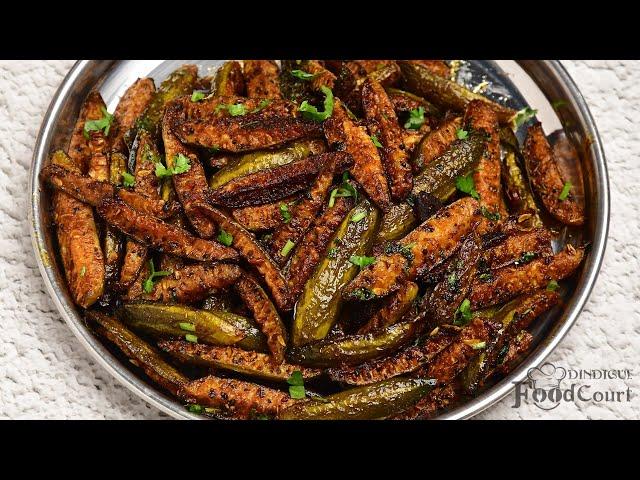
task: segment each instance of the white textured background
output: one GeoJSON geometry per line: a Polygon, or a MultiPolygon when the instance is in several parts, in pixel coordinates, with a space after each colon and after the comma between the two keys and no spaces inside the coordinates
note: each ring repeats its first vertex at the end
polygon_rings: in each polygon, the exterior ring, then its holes
{"type": "MultiPolygon", "coordinates": [[[[28,203],[27,179],[35,138],[51,97],[74,61],[0,61],[0,418],[158,419],[166,416],[136,397],[110,377],[83,349],[61,319],[45,291],[32,251],[27,219],[28,203]]],[[[530,404],[513,410],[511,395],[478,418],[497,419],[542,418],[640,418],[640,313],[640,221],[640,129],[637,121],[640,117],[640,61],[564,61],[565,65],[585,97],[600,131],[608,162],[612,197],[612,210],[609,241],[602,272],[586,307],[576,324],[548,360],[568,368],[612,368],[636,370],[633,378],[625,383],[612,381],[594,384],[594,389],[631,389],[635,394],[631,402],[611,403],[564,403],[551,412],[545,412],[530,404]]]]}

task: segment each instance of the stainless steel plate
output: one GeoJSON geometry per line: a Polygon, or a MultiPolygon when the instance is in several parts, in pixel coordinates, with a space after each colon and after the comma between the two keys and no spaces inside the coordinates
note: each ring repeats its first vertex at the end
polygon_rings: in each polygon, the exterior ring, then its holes
{"type": "MultiPolygon", "coordinates": [[[[590,243],[591,249],[576,279],[566,292],[564,308],[551,311],[537,322],[534,332],[535,347],[519,367],[475,398],[439,417],[448,419],[469,418],[498,401],[512,390],[514,382],[523,380],[529,368],[540,364],[560,342],[576,320],[595,282],[604,254],[609,222],[609,189],[605,158],[598,132],[583,97],[563,67],[556,61],[469,61],[461,71],[462,78],[474,84],[486,79],[489,83],[488,96],[505,101],[517,110],[528,104],[538,110],[538,116],[547,134],[565,126],[565,131],[580,151],[585,183],[585,194],[588,222],[581,234],[583,240],[590,243]],[[566,102],[557,112],[552,106],[552,102],[560,100],[566,102]]],[[[32,240],[38,264],[46,286],[57,308],[75,335],[90,353],[115,377],[134,393],[175,418],[201,418],[186,411],[182,404],[155,387],[109,350],[87,328],[68,294],[61,266],[53,247],[53,231],[51,227],[49,192],[39,187],[38,174],[46,163],[50,152],[57,148],[66,149],[72,129],[84,98],[90,89],[97,85],[111,112],[127,87],[139,77],[152,76],[157,84],[180,64],[191,63],[200,65],[202,75],[220,65],[223,60],[183,60],[169,61],[155,60],[139,61],[79,61],[70,71],[55,95],[43,122],[36,144],[31,168],[29,189],[31,194],[30,219],[32,240]]]]}

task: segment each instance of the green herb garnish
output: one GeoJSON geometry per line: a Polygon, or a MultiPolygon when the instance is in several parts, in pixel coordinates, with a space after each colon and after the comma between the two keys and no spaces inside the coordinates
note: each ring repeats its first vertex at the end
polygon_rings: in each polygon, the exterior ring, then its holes
{"type": "Polygon", "coordinates": [[[160,179],[183,173],[189,171],[191,167],[189,158],[184,155],[180,153],[174,156],[174,166],[170,168],[165,167],[162,163],[159,162],[155,163],[155,173],[156,177],[160,179]]]}
{"type": "Polygon", "coordinates": [[[286,380],[289,385],[289,391],[291,398],[296,399],[300,399],[305,398],[306,394],[304,384],[304,379],[301,371],[297,370],[290,375],[290,377],[286,380]]]}
{"type": "Polygon", "coordinates": [[[480,197],[478,193],[475,188],[475,184],[473,178],[473,174],[469,173],[468,175],[459,177],[456,178],[456,188],[462,192],[468,194],[475,199],[478,200],[480,197]]]}
{"type": "Polygon", "coordinates": [[[329,204],[328,205],[330,208],[334,206],[336,197],[354,197],[354,201],[357,202],[357,198],[358,196],[357,191],[348,181],[349,177],[348,172],[343,172],[343,183],[337,188],[332,190],[330,194],[329,204]]]}
{"type": "Polygon", "coordinates": [[[195,404],[191,404],[187,406],[187,410],[192,413],[202,413],[204,409],[203,408],[201,405],[195,404]]]}
{"type": "Polygon", "coordinates": [[[549,291],[555,291],[558,289],[559,285],[557,281],[555,280],[551,280],[547,285],[546,290],[549,291]]]}
{"type": "Polygon", "coordinates": [[[403,128],[408,129],[418,130],[425,122],[424,114],[426,110],[421,106],[416,109],[409,110],[409,116],[407,121],[405,123],[403,128]]]}
{"type": "Polygon", "coordinates": [[[256,113],[262,110],[268,106],[271,102],[271,99],[263,99],[255,109],[250,112],[251,113],[256,113]]]}
{"type": "Polygon", "coordinates": [[[470,306],[471,304],[469,300],[465,298],[456,310],[454,315],[454,319],[453,324],[457,326],[463,326],[468,324],[472,318],[472,314],[470,306]]]}
{"type": "Polygon", "coordinates": [[[363,268],[374,263],[375,263],[376,259],[375,257],[363,256],[352,255],[349,259],[349,262],[361,268],[363,268]]]}
{"type": "Polygon", "coordinates": [[[517,112],[512,118],[512,122],[516,129],[518,128],[537,114],[537,110],[529,108],[528,106],[517,112]]]}
{"type": "Polygon", "coordinates": [[[148,263],[150,271],[150,275],[143,283],[143,291],[146,293],[152,293],[154,284],[156,278],[166,276],[171,274],[173,272],[167,271],[155,271],[154,263],[151,258],[148,263]]]}
{"type": "Polygon", "coordinates": [[[221,228],[219,233],[217,237],[217,241],[226,246],[231,246],[233,241],[233,235],[227,232],[223,229],[221,228]]]}
{"type": "Polygon", "coordinates": [[[567,199],[570,191],[573,186],[571,182],[569,181],[568,181],[564,183],[562,190],[558,197],[559,201],[563,201],[567,199]]]}
{"type": "Polygon", "coordinates": [[[123,184],[126,187],[134,187],[135,185],[135,177],[129,173],[127,172],[122,172],[122,176],[123,184]]]}
{"type": "Polygon", "coordinates": [[[114,116],[107,111],[105,107],[100,107],[103,114],[103,117],[97,120],[86,120],[83,129],[83,134],[85,138],[89,138],[89,132],[94,131],[98,131],[102,130],[106,137],[109,135],[110,128],[113,121],[114,116]]]}
{"type": "Polygon", "coordinates": [[[241,103],[236,104],[220,104],[216,107],[215,112],[216,113],[222,110],[226,110],[232,116],[241,116],[247,114],[247,109],[245,105],[241,103]]]}
{"type": "Polygon", "coordinates": [[[481,206],[481,214],[486,218],[493,221],[499,221],[501,217],[499,213],[497,212],[492,212],[487,208],[485,206],[481,206]]]}
{"type": "Polygon", "coordinates": [[[191,101],[194,102],[198,102],[205,98],[205,93],[201,91],[196,90],[192,92],[191,101]]]}
{"type": "Polygon", "coordinates": [[[383,148],[383,146],[379,141],[376,135],[371,135],[370,137],[372,141],[373,144],[378,148],[383,148]]]}
{"type": "Polygon", "coordinates": [[[178,324],[180,329],[185,330],[183,331],[195,332],[196,328],[195,324],[186,322],[179,322],[178,324]]]}
{"type": "Polygon", "coordinates": [[[286,257],[294,247],[295,243],[288,239],[284,246],[280,252],[281,256],[286,257]]]}
{"type": "Polygon", "coordinates": [[[314,74],[312,74],[302,70],[296,69],[295,70],[291,70],[290,73],[292,76],[301,80],[310,81],[316,78],[319,74],[320,73],[314,74]]]}
{"type": "Polygon", "coordinates": [[[185,340],[192,343],[198,343],[198,338],[196,335],[190,334],[186,334],[185,336],[185,340]]]}
{"type": "Polygon", "coordinates": [[[279,210],[285,224],[289,222],[290,221],[292,216],[288,208],[287,204],[283,203],[281,203],[279,207],[279,210]]]}
{"type": "Polygon", "coordinates": [[[467,138],[468,136],[468,131],[465,130],[461,128],[458,128],[456,131],[456,135],[458,139],[463,140],[467,138]]]}
{"type": "Polygon", "coordinates": [[[356,223],[363,219],[367,216],[367,213],[365,211],[361,210],[360,210],[351,217],[351,221],[352,223],[356,223]]]}
{"type": "Polygon", "coordinates": [[[520,263],[527,263],[534,259],[536,257],[536,253],[534,252],[524,252],[521,256],[519,260],[520,263]]]}
{"type": "Polygon", "coordinates": [[[324,103],[324,111],[318,111],[316,107],[308,103],[308,101],[303,101],[298,110],[302,113],[303,117],[310,120],[321,122],[332,116],[334,104],[334,99],[332,91],[327,86],[322,86],[321,89],[325,96],[324,103]]]}

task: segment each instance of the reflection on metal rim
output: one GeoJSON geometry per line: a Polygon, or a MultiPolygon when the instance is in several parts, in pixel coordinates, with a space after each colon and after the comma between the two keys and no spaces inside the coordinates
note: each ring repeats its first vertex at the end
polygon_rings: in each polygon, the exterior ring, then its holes
{"type": "MultiPolygon", "coordinates": [[[[93,357],[127,388],[146,401],[175,418],[202,418],[186,411],[179,401],[163,393],[128,369],[89,331],[67,293],[63,278],[49,255],[52,239],[49,231],[48,206],[44,203],[45,193],[40,190],[38,175],[53,147],[64,144],[79,110],[81,101],[93,86],[100,85],[107,74],[117,75],[121,86],[134,82],[138,72],[117,71],[118,61],[79,61],[72,68],[57,91],[44,118],[36,143],[30,174],[29,187],[31,202],[29,216],[32,241],[38,265],[46,287],[58,310],[74,334],[93,357]],[[119,78],[127,73],[134,74],[134,78],[119,78]]],[[[575,289],[565,308],[546,336],[518,367],[499,382],[466,403],[438,417],[442,419],[458,419],[472,417],[506,396],[513,388],[513,383],[524,379],[529,368],[539,365],[554,349],[573,325],[586,302],[596,280],[604,255],[609,223],[609,185],[604,153],[594,121],[582,96],[571,78],[558,61],[498,61],[498,65],[507,71],[523,72],[548,99],[561,98],[565,100],[581,139],[588,139],[589,143],[584,160],[590,165],[588,171],[592,202],[588,239],[591,244],[591,250],[575,289]]],[[[145,62],[145,74],[152,70],[161,77],[168,72],[160,71],[163,62],[145,62]]],[[[111,92],[113,98],[121,92],[111,92]]],[[[527,92],[522,90],[523,95],[527,99],[527,92]]]]}

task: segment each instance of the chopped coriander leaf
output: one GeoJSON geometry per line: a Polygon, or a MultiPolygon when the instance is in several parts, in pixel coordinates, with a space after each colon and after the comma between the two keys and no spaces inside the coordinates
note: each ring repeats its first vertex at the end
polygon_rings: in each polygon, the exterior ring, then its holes
{"type": "Polygon", "coordinates": [[[299,370],[295,370],[295,372],[294,370],[288,379],[287,378],[287,382],[289,385],[298,386],[303,386],[304,384],[304,379],[301,371],[299,370]]]}
{"type": "Polygon", "coordinates": [[[491,273],[484,273],[480,275],[478,277],[481,281],[486,282],[490,281],[492,278],[491,273]]]}
{"type": "Polygon", "coordinates": [[[568,181],[564,183],[562,190],[558,197],[559,201],[563,201],[567,199],[571,189],[573,187],[572,182],[568,181]]]}
{"type": "Polygon", "coordinates": [[[528,106],[517,112],[512,118],[512,122],[516,129],[518,128],[532,118],[537,114],[537,110],[529,108],[528,106]]]}
{"type": "Polygon", "coordinates": [[[263,99],[255,109],[250,112],[251,113],[256,113],[262,110],[268,106],[271,102],[271,99],[263,99]]]}
{"type": "Polygon", "coordinates": [[[456,178],[456,188],[462,192],[468,194],[477,200],[480,198],[475,188],[475,184],[473,178],[473,174],[469,173],[468,175],[459,177],[456,178]]]}
{"type": "Polygon", "coordinates": [[[290,221],[292,216],[288,208],[287,204],[283,203],[281,203],[279,207],[280,213],[282,217],[285,224],[289,222],[290,221]]]}
{"type": "Polygon", "coordinates": [[[289,388],[289,392],[291,397],[295,399],[300,399],[304,398],[306,394],[304,384],[304,379],[301,371],[297,370],[291,373],[291,375],[286,382],[290,385],[289,388]]]}
{"type": "Polygon", "coordinates": [[[353,255],[349,258],[349,262],[361,268],[363,268],[376,262],[376,258],[374,257],[362,256],[353,255]]]}
{"type": "Polygon", "coordinates": [[[150,273],[149,277],[143,282],[143,291],[146,293],[152,293],[154,284],[156,277],[161,277],[166,276],[172,273],[169,271],[155,271],[153,260],[152,259],[148,262],[150,273]]]}
{"type": "Polygon", "coordinates": [[[337,188],[332,190],[330,194],[329,205],[330,208],[334,206],[336,198],[341,197],[354,197],[354,201],[358,202],[357,201],[357,191],[348,181],[348,176],[347,172],[344,173],[347,174],[347,179],[343,174],[343,183],[337,188]]]}
{"type": "Polygon", "coordinates": [[[466,297],[459,306],[455,312],[453,324],[457,326],[463,326],[468,324],[472,317],[472,313],[470,307],[471,303],[466,297]]]}
{"type": "Polygon", "coordinates": [[[83,134],[85,138],[89,138],[89,132],[94,131],[98,131],[102,130],[105,136],[109,135],[110,128],[113,121],[114,116],[107,111],[104,107],[100,107],[103,114],[103,117],[97,120],[89,120],[85,122],[83,129],[83,134]]]}
{"type": "Polygon", "coordinates": [[[376,135],[371,135],[370,137],[372,141],[373,144],[378,148],[383,148],[382,144],[379,141],[376,135]]]}
{"type": "Polygon", "coordinates": [[[327,253],[327,257],[333,259],[337,257],[337,255],[338,249],[335,247],[331,247],[327,253]]]}
{"type": "Polygon", "coordinates": [[[233,235],[229,233],[222,229],[220,229],[220,231],[217,237],[218,242],[226,246],[231,246],[233,241],[233,235]]]}
{"type": "Polygon", "coordinates": [[[155,175],[159,178],[163,178],[170,177],[174,175],[184,173],[190,170],[191,166],[189,158],[182,154],[178,154],[174,156],[174,166],[170,168],[165,167],[162,163],[159,162],[155,163],[155,175]]]}
{"type": "Polygon", "coordinates": [[[164,178],[172,176],[172,171],[166,168],[161,162],[157,162],[156,164],[155,162],[155,173],[156,177],[161,179],[164,178]]]}
{"type": "Polygon", "coordinates": [[[203,409],[204,408],[200,405],[196,404],[192,404],[187,406],[188,411],[192,413],[202,413],[203,409]]]}
{"type": "Polygon", "coordinates": [[[295,386],[291,385],[293,386],[289,386],[289,389],[290,397],[294,399],[301,399],[305,398],[306,393],[305,391],[305,387],[303,386],[295,386]]]}
{"type": "Polygon", "coordinates": [[[410,110],[408,119],[405,123],[403,128],[408,129],[418,130],[425,122],[424,114],[426,110],[421,106],[416,109],[410,110]]]}
{"type": "Polygon", "coordinates": [[[555,291],[558,289],[559,285],[557,281],[555,280],[551,280],[548,284],[546,288],[547,291],[555,291]]]}
{"type": "Polygon", "coordinates": [[[295,243],[288,239],[284,246],[280,252],[281,256],[286,257],[294,247],[295,243]]]}
{"type": "Polygon", "coordinates": [[[461,128],[458,128],[456,131],[456,135],[458,139],[463,140],[467,138],[468,136],[468,131],[465,130],[461,128]]]}
{"type": "Polygon", "coordinates": [[[356,223],[365,218],[367,215],[365,211],[359,211],[353,215],[351,219],[352,224],[353,223],[356,223]]]}
{"type": "Polygon", "coordinates": [[[122,172],[122,176],[123,184],[126,187],[134,187],[135,185],[135,177],[129,173],[127,172],[122,172]]]}
{"type": "Polygon", "coordinates": [[[321,91],[325,94],[324,107],[324,111],[319,112],[316,107],[310,104],[305,99],[300,106],[299,110],[306,119],[322,122],[331,116],[333,112],[334,100],[332,90],[325,86],[321,86],[321,91]]]}
{"type": "Polygon", "coordinates": [[[302,70],[296,69],[295,70],[291,70],[290,73],[292,76],[301,80],[309,81],[314,79],[320,74],[312,74],[302,70]]]}
{"type": "Polygon", "coordinates": [[[179,322],[178,324],[180,329],[185,330],[183,331],[195,332],[196,328],[194,324],[193,323],[183,322],[179,322]]]}
{"type": "Polygon", "coordinates": [[[232,116],[241,116],[246,114],[247,110],[245,105],[241,103],[236,104],[220,104],[216,107],[215,112],[216,113],[222,110],[226,110],[232,116]]]}
{"type": "Polygon", "coordinates": [[[497,212],[492,212],[485,206],[481,206],[481,214],[486,218],[493,221],[499,221],[501,217],[499,213],[497,212]]]}
{"type": "Polygon", "coordinates": [[[524,252],[521,256],[519,260],[522,263],[527,263],[534,259],[536,257],[536,253],[534,252],[524,252]]]}
{"type": "Polygon", "coordinates": [[[206,94],[202,91],[195,90],[192,94],[191,99],[192,102],[198,102],[205,98],[206,94]]]}
{"type": "Polygon", "coordinates": [[[186,334],[185,336],[185,340],[192,343],[198,343],[198,338],[196,335],[190,334],[186,334]]]}

